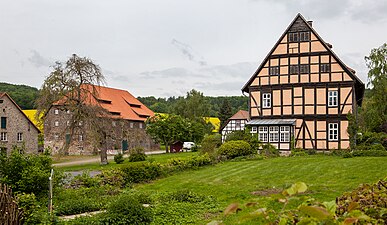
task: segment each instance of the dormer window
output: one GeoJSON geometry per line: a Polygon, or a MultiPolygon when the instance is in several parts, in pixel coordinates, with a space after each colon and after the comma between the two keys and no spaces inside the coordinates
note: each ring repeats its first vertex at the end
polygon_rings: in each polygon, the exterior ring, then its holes
{"type": "Polygon", "coordinates": [[[58,115],[59,114],[59,110],[57,109],[55,109],[54,112],[55,115],[58,115]]]}

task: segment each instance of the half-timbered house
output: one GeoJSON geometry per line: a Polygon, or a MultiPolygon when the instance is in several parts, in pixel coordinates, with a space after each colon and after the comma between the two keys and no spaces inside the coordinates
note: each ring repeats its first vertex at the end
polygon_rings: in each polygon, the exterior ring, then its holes
{"type": "Polygon", "coordinates": [[[248,111],[243,110],[239,110],[239,111],[229,118],[221,129],[222,141],[223,142],[225,141],[227,134],[231,133],[238,130],[244,130],[247,123],[249,119],[249,115],[248,111]]]}
{"type": "Polygon", "coordinates": [[[306,21],[301,14],[298,14],[285,31],[247,83],[243,86],[242,91],[249,94],[249,114],[251,119],[248,123],[254,133],[258,133],[259,139],[263,142],[272,144],[280,150],[288,150],[293,147],[320,150],[344,149],[349,148],[349,137],[347,132],[348,122],[347,116],[350,112],[356,114],[356,107],[361,104],[364,91],[364,83],[355,75],[355,71],[346,66],[332,50],[332,46],[324,41],[313,28],[311,21],[306,21]]]}

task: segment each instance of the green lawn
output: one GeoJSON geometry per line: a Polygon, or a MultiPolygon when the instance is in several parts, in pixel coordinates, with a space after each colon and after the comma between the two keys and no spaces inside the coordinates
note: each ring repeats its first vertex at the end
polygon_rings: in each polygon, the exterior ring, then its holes
{"type": "MultiPolygon", "coordinates": [[[[161,179],[149,184],[144,184],[136,185],[135,189],[153,194],[158,193],[170,192],[174,190],[187,189],[199,194],[209,196],[214,196],[219,204],[219,209],[223,209],[229,204],[235,202],[244,203],[250,201],[264,201],[262,196],[250,194],[255,191],[276,188],[283,189],[298,181],[305,182],[309,188],[308,195],[319,201],[332,201],[338,196],[357,187],[362,183],[373,183],[380,179],[387,177],[387,157],[367,157],[345,158],[330,156],[308,156],[306,157],[285,157],[262,160],[235,162],[227,162],[196,170],[185,171],[169,177],[161,179]]],[[[203,213],[197,217],[205,221],[209,217],[204,215],[206,210],[197,213],[203,213]]],[[[203,221],[196,221],[196,223],[203,223],[203,221]]]]}
{"type": "MultiPolygon", "coordinates": [[[[130,163],[134,163],[128,161],[127,157],[125,157],[125,159],[124,163],[120,164],[116,164],[113,160],[109,160],[109,164],[105,165],[100,165],[100,163],[98,162],[75,165],[63,166],[57,167],[57,169],[65,172],[67,171],[71,171],[92,170],[100,170],[118,168],[130,163]]],[[[182,152],[178,153],[160,154],[148,155],[147,157],[147,161],[153,161],[161,163],[165,163],[168,159],[173,158],[183,158],[195,155],[197,155],[197,152],[182,152]]],[[[77,160],[77,158],[72,158],[73,160],[77,160]]],[[[63,162],[67,162],[70,160],[66,159],[67,160],[63,162]]],[[[84,158],[79,158],[82,159],[84,158]]]]}

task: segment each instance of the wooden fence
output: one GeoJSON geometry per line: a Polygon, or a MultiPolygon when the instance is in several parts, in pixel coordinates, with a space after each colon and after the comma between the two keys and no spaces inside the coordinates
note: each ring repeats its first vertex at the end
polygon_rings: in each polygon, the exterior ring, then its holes
{"type": "Polygon", "coordinates": [[[17,225],[22,224],[22,210],[18,208],[18,206],[15,200],[12,196],[12,192],[11,188],[10,188],[5,185],[0,184],[0,224],[3,225],[17,225]]]}

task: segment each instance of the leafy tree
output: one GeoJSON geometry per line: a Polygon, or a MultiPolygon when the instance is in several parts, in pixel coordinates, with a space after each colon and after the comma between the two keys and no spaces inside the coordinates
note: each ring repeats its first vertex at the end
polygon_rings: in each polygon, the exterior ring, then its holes
{"type": "Polygon", "coordinates": [[[62,150],[64,154],[67,154],[70,144],[73,139],[73,134],[83,129],[87,129],[89,137],[94,140],[95,143],[99,143],[102,148],[101,153],[101,164],[107,164],[107,156],[106,152],[107,148],[106,139],[109,135],[106,130],[108,125],[112,123],[108,121],[109,116],[108,112],[101,107],[98,103],[92,101],[93,97],[98,100],[98,93],[96,86],[103,84],[105,79],[98,65],[94,64],[90,59],[73,54],[64,65],[57,61],[53,70],[45,80],[42,86],[37,103],[38,115],[43,114],[43,120],[45,119],[50,108],[55,105],[66,111],[70,110],[72,118],[67,131],[70,135],[70,142],[65,142],[62,150]],[[103,120],[99,119],[104,116],[103,120]]]}
{"type": "Polygon", "coordinates": [[[224,99],[221,108],[220,106],[219,115],[220,123],[220,127],[224,127],[223,126],[226,122],[232,115],[232,111],[231,106],[228,100],[229,99],[224,99]]]}
{"type": "Polygon", "coordinates": [[[178,115],[171,114],[169,115],[157,115],[148,119],[147,124],[146,130],[149,135],[156,141],[161,143],[165,145],[166,151],[168,154],[169,150],[169,145],[173,144],[176,141],[189,141],[200,142],[203,138],[206,131],[206,127],[201,123],[194,120],[186,119],[178,115]]]}
{"type": "Polygon", "coordinates": [[[180,98],[175,104],[173,108],[174,112],[178,115],[183,116],[181,117],[192,119],[192,120],[205,117],[208,117],[210,110],[210,106],[209,104],[201,92],[197,91],[193,89],[189,92],[187,92],[187,94],[186,98],[180,98]]]}
{"type": "Polygon", "coordinates": [[[39,92],[37,88],[28,86],[26,85],[17,85],[5,83],[0,82],[0,92],[7,92],[14,101],[23,109],[34,109],[34,103],[38,96],[39,92]]]}
{"type": "Polygon", "coordinates": [[[387,44],[385,43],[378,48],[372,49],[370,55],[365,57],[366,63],[369,69],[368,76],[369,81],[368,86],[370,89],[370,93],[369,98],[366,98],[363,106],[362,113],[362,117],[365,123],[366,129],[370,131],[381,132],[379,131],[387,132],[387,90],[387,44]]]}

